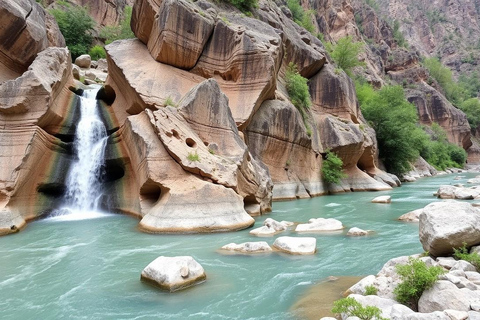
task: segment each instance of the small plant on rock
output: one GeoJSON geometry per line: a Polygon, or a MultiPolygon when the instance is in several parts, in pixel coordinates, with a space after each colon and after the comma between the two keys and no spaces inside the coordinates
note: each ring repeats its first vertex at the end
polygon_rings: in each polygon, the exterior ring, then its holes
{"type": "Polygon", "coordinates": [[[404,265],[396,265],[396,270],[402,281],[394,290],[394,293],[397,301],[409,307],[414,310],[417,310],[418,305],[418,301],[424,291],[432,287],[440,275],[446,272],[442,267],[436,266],[428,267],[422,260],[410,257],[408,263],[404,265]]]}
{"type": "Polygon", "coordinates": [[[339,183],[342,178],[346,177],[343,171],[343,161],[334,153],[327,149],[326,154],[321,171],[322,172],[322,176],[325,182],[335,184],[339,183]]]}
{"type": "Polygon", "coordinates": [[[480,270],[480,256],[479,254],[475,252],[469,253],[467,246],[468,245],[464,242],[462,247],[458,248],[459,249],[454,248],[454,257],[458,260],[463,260],[468,262],[472,264],[478,270],[476,271],[480,270]]]}
{"type": "Polygon", "coordinates": [[[196,162],[198,161],[199,163],[200,159],[199,156],[195,151],[194,155],[193,153],[189,153],[187,156],[187,159],[192,162],[196,162]]]}
{"type": "Polygon", "coordinates": [[[357,317],[362,320],[375,320],[373,319],[381,320],[385,320],[385,318],[381,317],[381,311],[378,307],[372,306],[365,306],[365,307],[353,298],[351,297],[347,297],[334,302],[334,306],[332,309],[332,313],[340,313],[344,314],[348,317],[352,316],[357,317]]]}
{"type": "Polygon", "coordinates": [[[303,119],[306,125],[307,114],[307,110],[311,107],[311,99],[307,82],[309,81],[300,74],[297,69],[297,66],[291,62],[288,66],[286,72],[285,78],[286,82],[286,88],[289,96],[292,103],[297,109],[300,113],[303,119]]]}
{"type": "Polygon", "coordinates": [[[366,297],[368,295],[377,295],[377,288],[372,285],[370,285],[365,287],[365,293],[366,297]]]}

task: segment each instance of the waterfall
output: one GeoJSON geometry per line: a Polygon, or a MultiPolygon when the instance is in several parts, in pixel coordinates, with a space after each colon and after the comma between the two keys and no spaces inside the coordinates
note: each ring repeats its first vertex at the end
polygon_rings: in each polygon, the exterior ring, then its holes
{"type": "Polygon", "coordinates": [[[72,163],[66,179],[66,184],[65,207],[52,213],[50,216],[63,220],[74,220],[104,216],[104,214],[98,212],[98,202],[102,194],[102,175],[104,174],[105,152],[108,137],[106,128],[101,119],[99,114],[96,97],[99,87],[91,89],[86,89],[80,99],[80,118],[76,128],[74,140],[74,152],[76,159],[72,163]]]}

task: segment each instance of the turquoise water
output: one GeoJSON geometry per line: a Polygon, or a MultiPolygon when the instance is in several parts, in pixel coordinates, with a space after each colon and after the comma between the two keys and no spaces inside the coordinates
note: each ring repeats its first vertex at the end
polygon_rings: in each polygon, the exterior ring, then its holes
{"type": "MultiPolygon", "coordinates": [[[[271,244],[275,238],[259,238],[249,235],[248,230],[238,232],[204,235],[152,235],[136,231],[137,220],[129,216],[113,215],[97,219],[74,221],[61,221],[41,220],[31,223],[20,233],[0,238],[0,307],[2,319],[244,319],[294,319],[293,315],[288,311],[292,304],[315,283],[329,276],[367,275],[376,273],[389,258],[423,252],[418,239],[418,224],[395,221],[398,216],[436,200],[432,195],[439,185],[463,182],[473,174],[461,174],[467,178],[454,182],[454,175],[425,178],[387,192],[342,194],[295,201],[274,203],[272,213],[256,219],[255,227],[260,226],[266,218],[304,222],[313,217],[338,218],[346,227],[345,231],[337,234],[316,234],[318,252],[313,256],[292,256],[275,253],[250,256],[221,254],[217,250],[226,243],[265,240],[271,244]],[[160,255],[191,255],[206,269],[207,281],[201,285],[173,294],[161,292],[140,281],[140,273],[146,265],[160,255]],[[355,238],[345,236],[347,229],[354,226],[375,231],[372,236],[355,238]],[[392,204],[372,204],[370,199],[383,194],[392,195],[392,204]]],[[[296,235],[293,231],[279,235],[296,235]]]]}

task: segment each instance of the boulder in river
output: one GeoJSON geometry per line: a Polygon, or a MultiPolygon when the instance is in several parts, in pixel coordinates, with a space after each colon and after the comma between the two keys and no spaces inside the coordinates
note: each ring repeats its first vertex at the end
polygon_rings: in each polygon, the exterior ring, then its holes
{"type": "Polygon", "coordinates": [[[342,230],[344,227],[342,223],[338,220],[331,218],[326,219],[324,218],[313,218],[309,220],[309,223],[305,224],[301,224],[297,225],[295,231],[299,232],[320,231],[333,231],[342,230]]]}
{"type": "Polygon", "coordinates": [[[365,230],[355,227],[352,228],[351,227],[347,233],[347,236],[364,236],[368,235],[371,230],[365,230]]]}
{"type": "Polygon", "coordinates": [[[272,248],[269,246],[267,242],[263,241],[258,241],[260,242],[247,242],[238,244],[234,243],[231,243],[224,246],[220,249],[231,251],[235,251],[245,253],[258,253],[271,252],[272,248]]]}
{"type": "Polygon", "coordinates": [[[164,290],[172,292],[184,289],[197,284],[206,280],[206,275],[202,266],[190,256],[184,256],[170,257],[160,256],[145,267],[141,274],[141,280],[148,282],[164,290]]]}
{"type": "Polygon", "coordinates": [[[292,223],[287,221],[285,221],[279,222],[273,219],[269,218],[268,218],[264,221],[264,225],[261,227],[254,229],[250,231],[250,234],[260,236],[271,236],[286,230],[288,226],[292,225],[292,223]]]}
{"type": "Polygon", "coordinates": [[[470,204],[456,201],[449,201],[447,202],[437,202],[427,205],[423,210],[419,218],[419,237],[424,249],[434,256],[438,256],[447,255],[453,253],[453,248],[457,248],[462,247],[464,242],[469,246],[480,244],[480,210],[474,207],[470,204]]]}
{"type": "Polygon", "coordinates": [[[398,220],[408,222],[418,222],[419,220],[419,215],[423,212],[423,208],[415,210],[414,210],[405,214],[404,214],[398,218],[398,220]]]}
{"type": "Polygon", "coordinates": [[[305,255],[314,254],[316,250],[316,239],[312,237],[292,237],[284,236],[276,239],[272,246],[281,251],[291,254],[298,254],[305,255]]]}
{"type": "Polygon", "coordinates": [[[375,203],[391,203],[391,196],[380,196],[375,198],[370,202],[375,203]]]}

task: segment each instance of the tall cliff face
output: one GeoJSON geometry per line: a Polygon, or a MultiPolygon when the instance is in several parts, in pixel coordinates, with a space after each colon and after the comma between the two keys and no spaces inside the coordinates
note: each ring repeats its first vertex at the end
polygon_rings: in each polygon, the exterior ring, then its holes
{"type": "Polygon", "coordinates": [[[305,8],[314,8],[316,26],[325,38],[335,40],[348,35],[359,41],[365,41],[366,49],[362,57],[366,67],[355,70],[374,85],[379,86],[390,80],[405,87],[408,100],[417,106],[420,123],[426,125],[436,122],[446,131],[449,141],[469,151],[469,162],[476,163],[477,155],[472,140],[470,127],[465,114],[450,103],[444,96],[438,84],[430,81],[428,71],[420,64],[420,56],[440,55],[444,63],[459,72],[471,71],[470,64],[463,62],[462,53],[469,48],[469,41],[463,38],[470,34],[478,34],[478,18],[473,1],[461,0],[450,2],[438,1],[418,3],[407,0],[369,1],[370,5],[364,0],[347,0],[340,3],[333,1],[310,1],[304,4],[305,8]],[[399,46],[394,36],[393,21],[399,22],[399,32],[403,33],[409,46],[408,50],[399,46]],[[447,34],[459,33],[454,42],[450,41],[447,34]],[[452,51],[452,43],[462,43],[452,51]]]}

